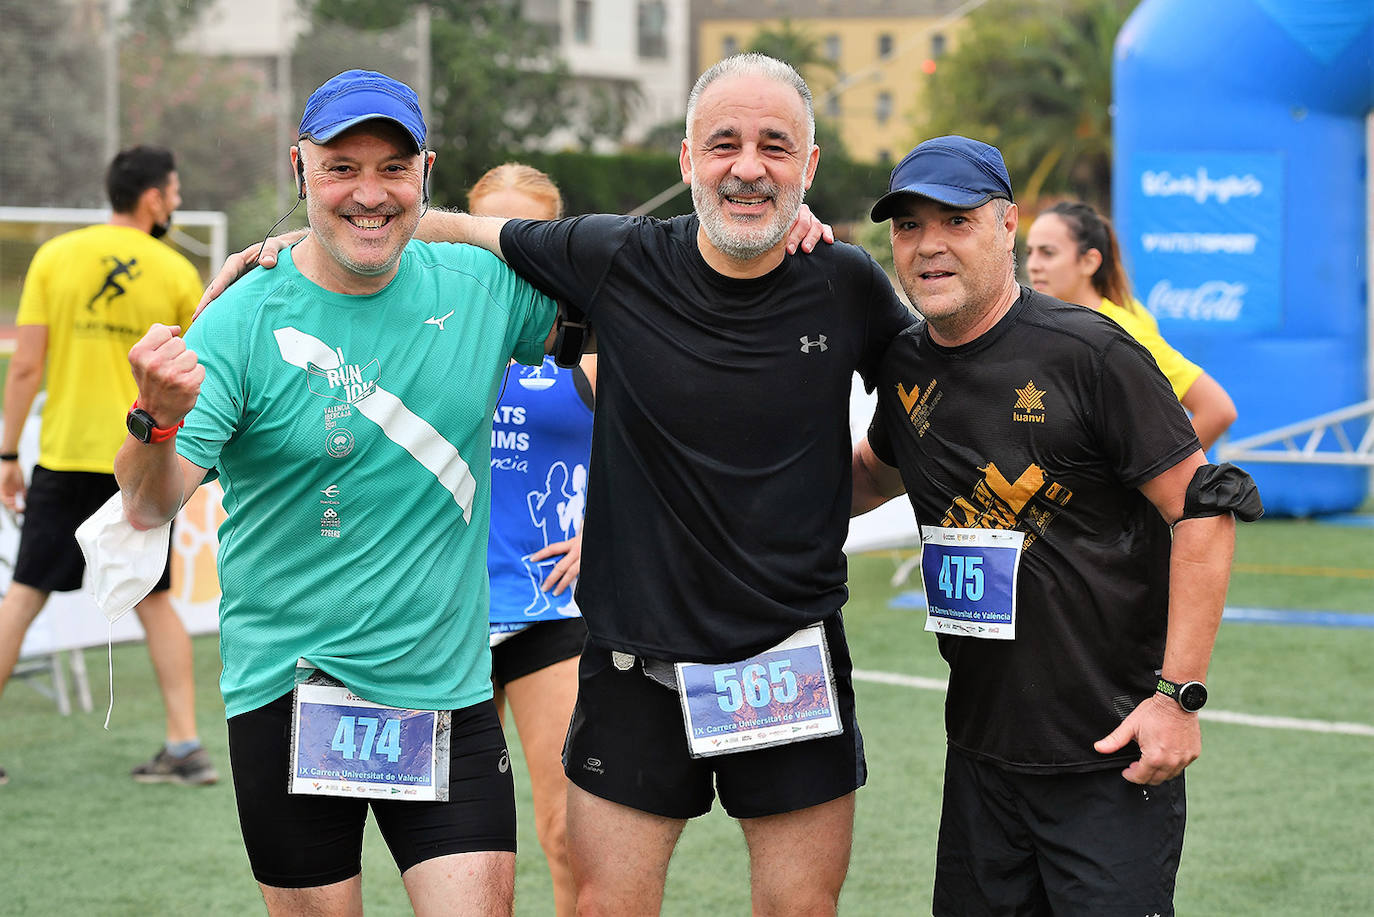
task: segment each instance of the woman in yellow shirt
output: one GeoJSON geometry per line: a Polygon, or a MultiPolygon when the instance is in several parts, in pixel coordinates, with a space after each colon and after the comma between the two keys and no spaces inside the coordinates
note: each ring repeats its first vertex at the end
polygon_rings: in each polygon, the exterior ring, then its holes
{"type": "Polygon", "coordinates": [[[1061,202],[1040,215],[1032,224],[1028,234],[1027,272],[1034,289],[1068,302],[1095,309],[1114,320],[1152,354],[1184,408],[1190,413],[1194,429],[1204,449],[1209,449],[1236,419],[1236,409],[1229,395],[1218,382],[1168,344],[1160,334],[1155,318],[1133,297],[1121,260],[1117,239],[1109,221],[1085,203],[1061,202]]]}

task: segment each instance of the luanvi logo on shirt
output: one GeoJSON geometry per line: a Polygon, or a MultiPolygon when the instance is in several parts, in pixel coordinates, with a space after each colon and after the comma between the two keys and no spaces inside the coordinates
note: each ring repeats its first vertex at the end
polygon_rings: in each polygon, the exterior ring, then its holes
{"type": "Polygon", "coordinates": [[[1039,423],[1045,423],[1045,407],[1043,399],[1047,392],[1036,388],[1033,380],[1029,380],[1023,389],[1015,389],[1017,399],[1013,407],[1013,421],[1039,423]]]}

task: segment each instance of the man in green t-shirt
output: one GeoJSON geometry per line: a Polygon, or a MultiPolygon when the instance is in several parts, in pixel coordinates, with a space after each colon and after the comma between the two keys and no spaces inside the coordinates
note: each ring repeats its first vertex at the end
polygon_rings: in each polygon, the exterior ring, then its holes
{"type": "Polygon", "coordinates": [[[130,353],[140,398],[115,465],[129,522],[142,529],[167,521],[204,479],[218,475],[228,516],[220,531],[222,686],[240,822],[251,866],[272,913],[360,911],[360,861],[363,824],[370,805],[418,911],[461,900],[476,913],[511,913],[516,822],[509,759],[491,698],[486,575],[491,423],[503,371],[510,360],[541,362],[556,307],[486,251],[413,241],[433,160],[418,99],[409,87],[380,73],[352,70],[336,75],[309,97],[291,158],[312,231],[271,271],[248,275],[181,338],[177,327],[155,325],[130,353]],[[328,699],[292,702],[298,659],[331,679],[328,699]],[[410,801],[429,780],[437,803],[410,801]],[[442,723],[451,716],[450,752],[442,751],[442,723]]]}

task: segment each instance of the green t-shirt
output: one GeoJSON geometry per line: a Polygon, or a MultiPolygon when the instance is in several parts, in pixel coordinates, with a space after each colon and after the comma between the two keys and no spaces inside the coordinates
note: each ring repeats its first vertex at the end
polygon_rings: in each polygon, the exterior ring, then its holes
{"type": "Polygon", "coordinates": [[[539,364],[555,305],[483,249],[411,241],[390,284],[375,295],[349,296],[328,292],[303,277],[286,251],[275,270],[256,270],[229,289],[188,331],[187,341],[207,370],[199,399],[177,441],[181,456],[220,475],[228,517],[219,530],[221,685],[228,717],[257,708],[292,690],[295,661],[303,656],[368,701],[416,709],[457,709],[491,696],[486,562],[492,417],[508,360],[539,364]]]}

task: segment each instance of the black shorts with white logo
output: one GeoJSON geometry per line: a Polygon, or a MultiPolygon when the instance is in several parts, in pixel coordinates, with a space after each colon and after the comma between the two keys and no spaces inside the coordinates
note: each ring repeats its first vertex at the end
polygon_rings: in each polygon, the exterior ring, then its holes
{"type": "Polygon", "coordinates": [[[579,694],[563,756],[565,772],[574,784],[595,796],[666,818],[686,819],[707,813],[717,792],[726,812],[736,818],[752,818],[800,810],[845,796],[866,783],[866,760],[856,719],[851,662],[839,611],[825,621],[843,733],[774,747],[694,759],[689,754],[679,695],[647,677],[638,663],[626,672],[613,667],[610,651],[588,642],[580,661],[579,694]]]}
{"type": "MultiPolygon", "coordinates": [[[[86,562],[75,537],[76,529],[102,506],[119,489],[114,474],[76,471],[54,471],[37,464],[33,469],[27,491],[23,524],[13,577],[13,581],[47,592],[63,592],[80,590],[86,562]]],[[[170,541],[168,562],[152,593],[170,589],[170,541]]]]}
{"type": "Polygon", "coordinates": [[[990,917],[994,915],[1113,917],[1172,916],[1173,894],[1182,848],[1186,812],[1184,775],[1157,786],[1142,786],[1124,780],[1119,766],[1087,773],[1029,774],[1008,771],[950,748],[947,755],[933,903],[935,917],[990,917]]]}
{"type": "Polygon", "coordinates": [[[581,652],[587,636],[586,624],[581,617],[537,622],[491,648],[492,682],[499,687],[565,660],[577,657],[581,652]]]}
{"type": "Polygon", "coordinates": [[[479,851],[515,851],[516,831],[513,783],[506,745],[494,705],[490,700],[452,712],[450,799],[446,802],[367,801],[343,797],[288,794],[292,694],[287,694],[268,705],[228,719],[230,756],[241,831],[254,877],[263,885],[286,888],[316,887],[342,881],[360,873],[363,832],[369,806],[402,874],[412,866],[440,856],[479,851]]]}

